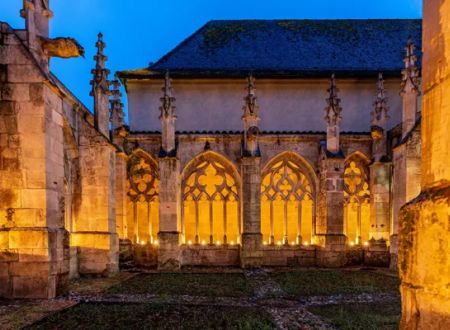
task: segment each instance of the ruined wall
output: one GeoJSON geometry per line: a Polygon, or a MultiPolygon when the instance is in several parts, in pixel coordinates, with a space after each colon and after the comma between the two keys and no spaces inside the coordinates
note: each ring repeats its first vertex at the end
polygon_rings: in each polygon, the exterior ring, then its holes
{"type": "Polygon", "coordinates": [[[450,232],[449,221],[450,199],[450,168],[448,164],[450,153],[450,137],[448,131],[450,124],[450,56],[450,0],[424,0],[423,47],[424,53],[423,66],[422,155],[422,193],[402,209],[399,220],[399,268],[401,280],[402,308],[401,329],[450,329],[450,257],[449,252],[450,232]]]}
{"type": "MultiPolygon", "coordinates": [[[[241,117],[243,101],[246,86],[245,79],[229,80],[191,80],[173,79],[174,95],[177,99],[177,130],[182,131],[214,130],[223,131],[234,131],[242,129],[241,117]]],[[[257,79],[256,86],[258,100],[261,110],[260,129],[264,131],[325,131],[325,124],[323,120],[328,80],[279,80],[257,79]]],[[[371,80],[341,80],[337,76],[337,83],[342,101],[343,115],[341,131],[361,131],[366,132],[370,130],[370,119],[376,88],[376,77],[371,80]]],[[[129,123],[132,131],[160,131],[158,120],[162,81],[137,81],[127,80],[127,93],[129,104],[129,123]]],[[[385,83],[389,100],[390,114],[388,129],[399,123],[401,116],[400,79],[387,79],[385,83]]]]}

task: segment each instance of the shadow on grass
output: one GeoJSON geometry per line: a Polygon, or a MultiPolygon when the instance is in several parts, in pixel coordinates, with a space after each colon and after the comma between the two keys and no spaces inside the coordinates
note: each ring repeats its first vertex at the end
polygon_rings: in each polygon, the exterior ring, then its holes
{"type": "Polygon", "coordinates": [[[190,306],[146,304],[116,304],[94,303],[84,303],[48,317],[42,321],[25,329],[92,329],[96,330],[107,329],[179,329],[241,329],[245,330],[256,329],[276,329],[269,315],[262,311],[255,308],[207,306],[190,306]]]}

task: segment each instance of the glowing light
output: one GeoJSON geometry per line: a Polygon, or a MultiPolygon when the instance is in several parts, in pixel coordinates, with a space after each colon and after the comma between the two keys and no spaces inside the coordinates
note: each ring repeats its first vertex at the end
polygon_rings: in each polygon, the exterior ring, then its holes
{"type": "Polygon", "coordinates": [[[145,245],[145,243],[142,239],[140,243],[141,245],[145,245]]]}
{"type": "Polygon", "coordinates": [[[307,242],[306,240],[303,244],[304,246],[308,246],[309,244],[308,240],[307,242]]]}
{"type": "Polygon", "coordinates": [[[216,243],[217,246],[220,246],[221,244],[220,240],[219,242],[218,240],[216,243]]]}
{"type": "Polygon", "coordinates": [[[235,244],[233,240],[232,242],[231,240],[230,245],[234,245],[235,244]]]}
{"type": "Polygon", "coordinates": [[[188,245],[192,245],[192,241],[190,239],[187,243],[188,245]]]}
{"type": "Polygon", "coordinates": [[[201,245],[206,245],[206,241],[204,240],[202,240],[201,245]]]}
{"type": "Polygon", "coordinates": [[[368,246],[370,244],[367,242],[368,241],[364,242],[364,246],[368,246]]]}
{"type": "Polygon", "coordinates": [[[283,242],[279,241],[278,240],[277,245],[281,246],[283,244],[281,243],[283,242]]]}
{"type": "Polygon", "coordinates": [[[155,240],[153,243],[153,245],[158,245],[159,244],[158,240],[155,240]]]}
{"type": "Polygon", "coordinates": [[[263,245],[267,245],[268,244],[265,240],[263,243],[263,245]]]}
{"type": "Polygon", "coordinates": [[[293,246],[297,244],[295,242],[291,242],[291,246],[292,244],[293,246]]]}
{"type": "Polygon", "coordinates": [[[352,240],[350,243],[350,246],[354,246],[355,244],[352,240]]]}

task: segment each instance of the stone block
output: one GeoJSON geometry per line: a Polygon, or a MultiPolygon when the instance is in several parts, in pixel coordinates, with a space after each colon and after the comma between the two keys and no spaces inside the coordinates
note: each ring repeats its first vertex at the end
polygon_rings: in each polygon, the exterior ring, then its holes
{"type": "Polygon", "coordinates": [[[11,298],[17,298],[40,299],[50,299],[56,296],[56,276],[12,276],[12,293],[11,298]]]}
{"type": "Polygon", "coordinates": [[[10,232],[10,237],[9,235],[10,240],[9,245],[11,249],[28,248],[34,248],[38,249],[43,248],[43,249],[48,248],[48,232],[45,230],[37,230],[30,228],[29,230],[25,229],[11,229],[10,232]]]}
{"type": "Polygon", "coordinates": [[[35,83],[42,82],[43,78],[41,74],[35,65],[29,64],[21,65],[17,65],[8,65],[8,80],[12,83],[35,83]]]}
{"type": "Polygon", "coordinates": [[[316,260],[317,266],[321,267],[332,268],[337,268],[342,267],[347,263],[346,252],[344,251],[339,251],[329,250],[322,248],[318,248],[316,255],[316,260]]]}
{"type": "Polygon", "coordinates": [[[158,235],[159,246],[158,261],[158,270],[163,271],[176,271],[180,269],[181,265],[181,252],[179,244],[179,240],[180,236],[179,232],[159,232],[158,235]]]}
{"type": "Polygon", "coordinates": [[[262,234],[249,234],[244,233],[242,236],[241,259],[241,267],[246,268],[254,268],[261,267],[263,259],[262,240],[262,234]]]}

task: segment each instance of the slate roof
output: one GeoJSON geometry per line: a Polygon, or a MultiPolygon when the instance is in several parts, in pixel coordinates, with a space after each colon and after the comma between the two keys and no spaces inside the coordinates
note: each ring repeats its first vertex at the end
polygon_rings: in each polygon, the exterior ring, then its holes
{"type": "Polygon", "coordinates": [[[247,75],[251,70],[255,75],[266,76],[328,76],[333,72],[340,76],[368,76],[381,71],[388,75],[398,76],[403,68],[404,49],[409,38],[413,39],[420,54],[421,42],[421,19],[346,19],[344,20],[218,20],[209,22],[158,61],[145,69],[120,72],[122,78],[148,78],[154,76],[159,76],[167,70],[174,76],[222,77],[247,75]]]}

